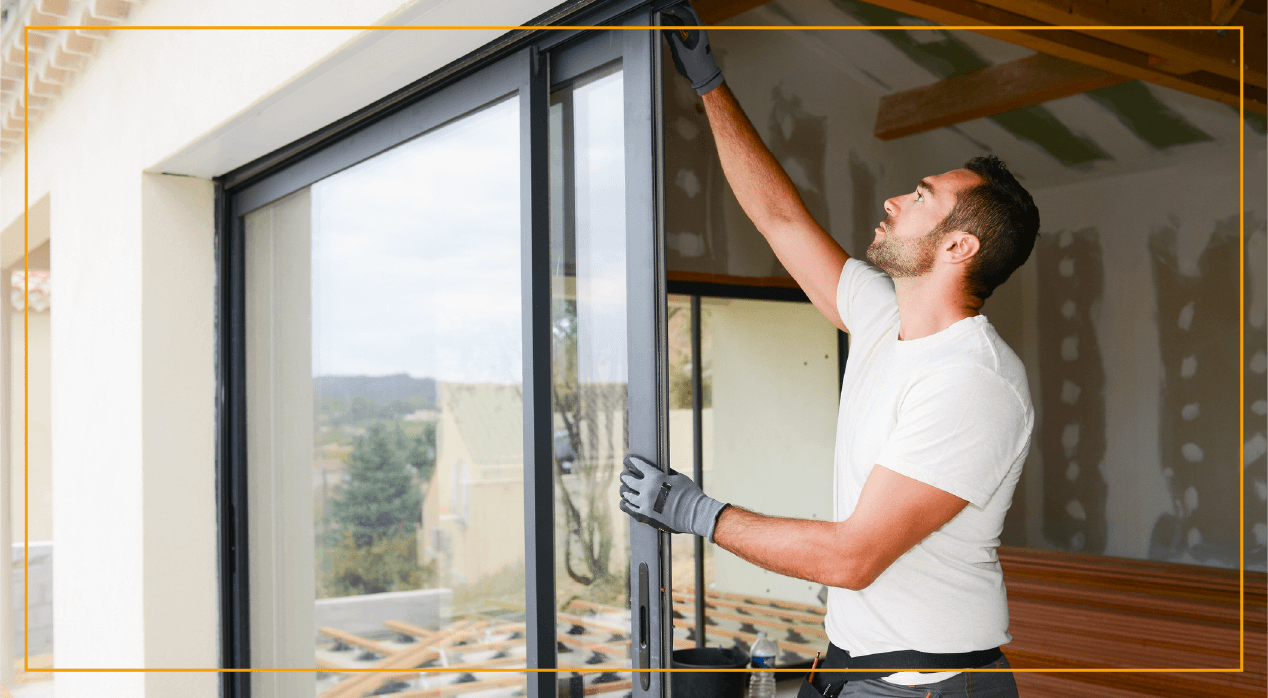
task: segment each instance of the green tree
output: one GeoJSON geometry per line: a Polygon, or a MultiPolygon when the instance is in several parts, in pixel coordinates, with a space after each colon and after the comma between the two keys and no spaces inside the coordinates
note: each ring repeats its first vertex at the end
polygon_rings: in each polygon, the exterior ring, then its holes
{"type": "Polygon", "coordinates": [[[378,419],[382,407],[374,401],[366,397],[359,395],[352,397],[349,403],[346,415],[349,422],[354,424],[361,421],[378,419]]]}
{"type": "Polygon", "coordinates": [[[412,438],[405,439],[403,445],[406,450],[406,459],[409,465],[413,467],[420,479],[425,483],[430,483],[435,470],[437,453],[436,446],[436,422],[422,422],[421,427],[421,432],[412,438]]]}
{"type": "Polygon", "coordinates": [[[564,570],[571,580],[589,589],[594,599],[613,599],[627,576],[616,574],[611,565],[614,539],[610,509],[614,501],[616,469],[611,464],[620,462],[627,441],[626,390],[623,384],[590,384],[581,382],[578,354],[578,320],[576,300],[556,300],[553,307],[554,373],[552,388],[555,410],[562,422],[571,448],[561,452],[556,448],[554,470],[556,493],[561,504],[565,534],[563,553],[564,570]],[[565,453],[569,462],[568,469],[576,491],[571,491],[565,480],[565,453]],[[600,453],[600,444],[606,444],[609,450],[600,453]],[[607,438],[600,438],[601,431],[608,431],[607,438]]]}
{"type": "Polygon", "coordinates": [[[416,555],[416,538],[411,532],[403,531],[374,540],[369,545],[358,546],[351,531],[345,529],[338,543],[326,549],[324,566],[321,572],[322,598],[408,590],[423,588],[434,580],[435,562],[420,568],[416,555]]]}
{"type": "Polygon", "coordinates": [[[436,432],[437,426],[435,422],[422,422],[420,433],[411,438],[405,438],[402,444],[408,464],[414,469],[419,481],[421,497],[425,501],[435,473],[437,452],[436,441],[436,432]]]}
{"type": "Polygon", "coordinates": [[[340,490],[339,497],[331,502],[331,515],[338,528],[350,534],[356,548],[367,548],[377,541],[403,533],[414,533],[420,521],[422,497],[414,480],[415,474],[410,466],[403,444],[405,439],[398,426],[390,432],[382,425],[376,424],[369,427],[366,434],[356,440],[354,449],[348,456],[349,480],[340,490]]]}

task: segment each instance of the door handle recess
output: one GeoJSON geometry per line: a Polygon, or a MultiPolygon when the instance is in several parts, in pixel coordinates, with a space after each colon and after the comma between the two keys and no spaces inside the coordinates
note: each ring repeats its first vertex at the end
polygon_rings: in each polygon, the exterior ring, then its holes
{"type": "MultiPolygon", "coordinates": [[[[637,616],[638,620],[637,634],[638,648],[638,668],[645,669],[650,669],[650,615],[648,581],[648,568],[646,563],[639,563],[638,608],[637,616]]],[[[650,689],[651,675],[649,671],[642,671],[639,676],[641,688],[645,691],[650,689]]]]}

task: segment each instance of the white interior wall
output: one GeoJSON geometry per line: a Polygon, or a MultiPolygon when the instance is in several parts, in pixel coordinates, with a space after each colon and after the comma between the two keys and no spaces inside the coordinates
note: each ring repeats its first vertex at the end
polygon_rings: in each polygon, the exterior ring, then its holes
{"type": "MultiPolygon", "coordinates": [[[[712,341],[713,438],[710,449],[714,466],[705,486],[710,496],[767,515],[832,520],[832,467],[839,389],[836,331],[810,304],[736,300],[711,302],[710,322],[712,341]]],[[[765,571],[721,549],[715,548],[713,584],[721,591],[766,596],[814,604],[821,585],[765,571]]]]}
{"type": "MultiPolygon", "coordinates": [[[[691,408],[669,409],[670,461],[669,466],[682,473],[690,473],[694,470],[693,415],[691,408]]],[[[713,410],[710,406],[702,409],[702,438],[704,447],[702,455],[702,467],[706,479],[710,476],[713,466],[713,410]]]]}
{"type": "MultiPolygon", "coordinates": [[[[1159,516],[1175,512],[1159,453],[1160,378],[1164,372],[1159,345],[1159,322],[1175,323],[1174,317],[1160,318],[1155,309],[1155,285],[1147,248],[1149,236],[1164,226],[1177,228],[1180,269],[1195,273],[1198,259],[1219,222],[1238,212],[1238,162],[1224,156],[1213,160],[1181,162],[1170,168],[1034,192],[1048,235],[1092,227],[1099,229],[1105,272],[1104,293],[1096,331],[1102,350],[1105,374],[1107,448],[1101,470],[1107,485],[1108,536],[1105,554],[1134,558],[1149,557],[1149,536],[1159,516]]],[[[1264,138],[1251,132],[1246,159],[1246,235],[1248,255],[1259,256],[1258,267],[1263,268],[1267,186],[1264,138]]],[[[1246,333],[1264,335],[1265,277],[1254,272],[1257,262],[1251,258],[1246,280],[1246,303],[1252,314],[1246,333]]],[[[1262,491],[1266,475],[1261,458],[1248,462],[1247,491],[1262,491]]],[[[1265,417],[1246,411],[1246,437],[1249,442],[1265,430],[1265,417]]],[[[1232,370],[1219,373],[1228,397],[1236,405],[1236,373],[1232,370]]],[[[1247,384],[1264,386],[1265,376],[1248,365],[1247,384]]],[[[1207,506],[1237,507],[1237,501],[1211,502],[1207,506]]],[[[1264,560],[1247,560],[1247,564],[1263,570],[1264,560]]],[[[1251,508],[1247,517],[1263,516],[1251,508]]],[[[1226,272],[1236,278],[1236,267],[1226,272]]],[[[1227,303],[1238,303],[1235,295],[1227,303]]],[[[1225,330],[1236,333],[1236,325],[1225,330]]]]}

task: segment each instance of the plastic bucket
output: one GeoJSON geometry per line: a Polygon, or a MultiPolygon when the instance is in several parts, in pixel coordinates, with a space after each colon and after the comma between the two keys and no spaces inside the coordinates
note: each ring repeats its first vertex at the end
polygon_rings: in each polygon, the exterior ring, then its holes
{"type": "MultiPolygon", "coordinates": [[[[671,698],[743,698],[748,672],[677,672],[672,674],[671,685],[671,698]]],[[[736,648],[714,648],[706,647],[676,650],[672,652],[671,663],[672,668],[683,668],[700,669],[704,668],[735,669],[747,667],[749,656],[743,651],[736,648]]]]}

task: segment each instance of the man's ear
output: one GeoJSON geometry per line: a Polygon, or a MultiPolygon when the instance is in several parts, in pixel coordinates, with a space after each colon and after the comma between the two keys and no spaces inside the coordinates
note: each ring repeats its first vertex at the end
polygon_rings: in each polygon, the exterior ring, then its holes
{"type": "Polygon", "coordinates": [[[953,264],[965,264],[976,255],[980,248],[980,240],[973,234],[962,231],[953,231],[944,238],[943,248],[947,255],[948,261],[953,264]]]}

